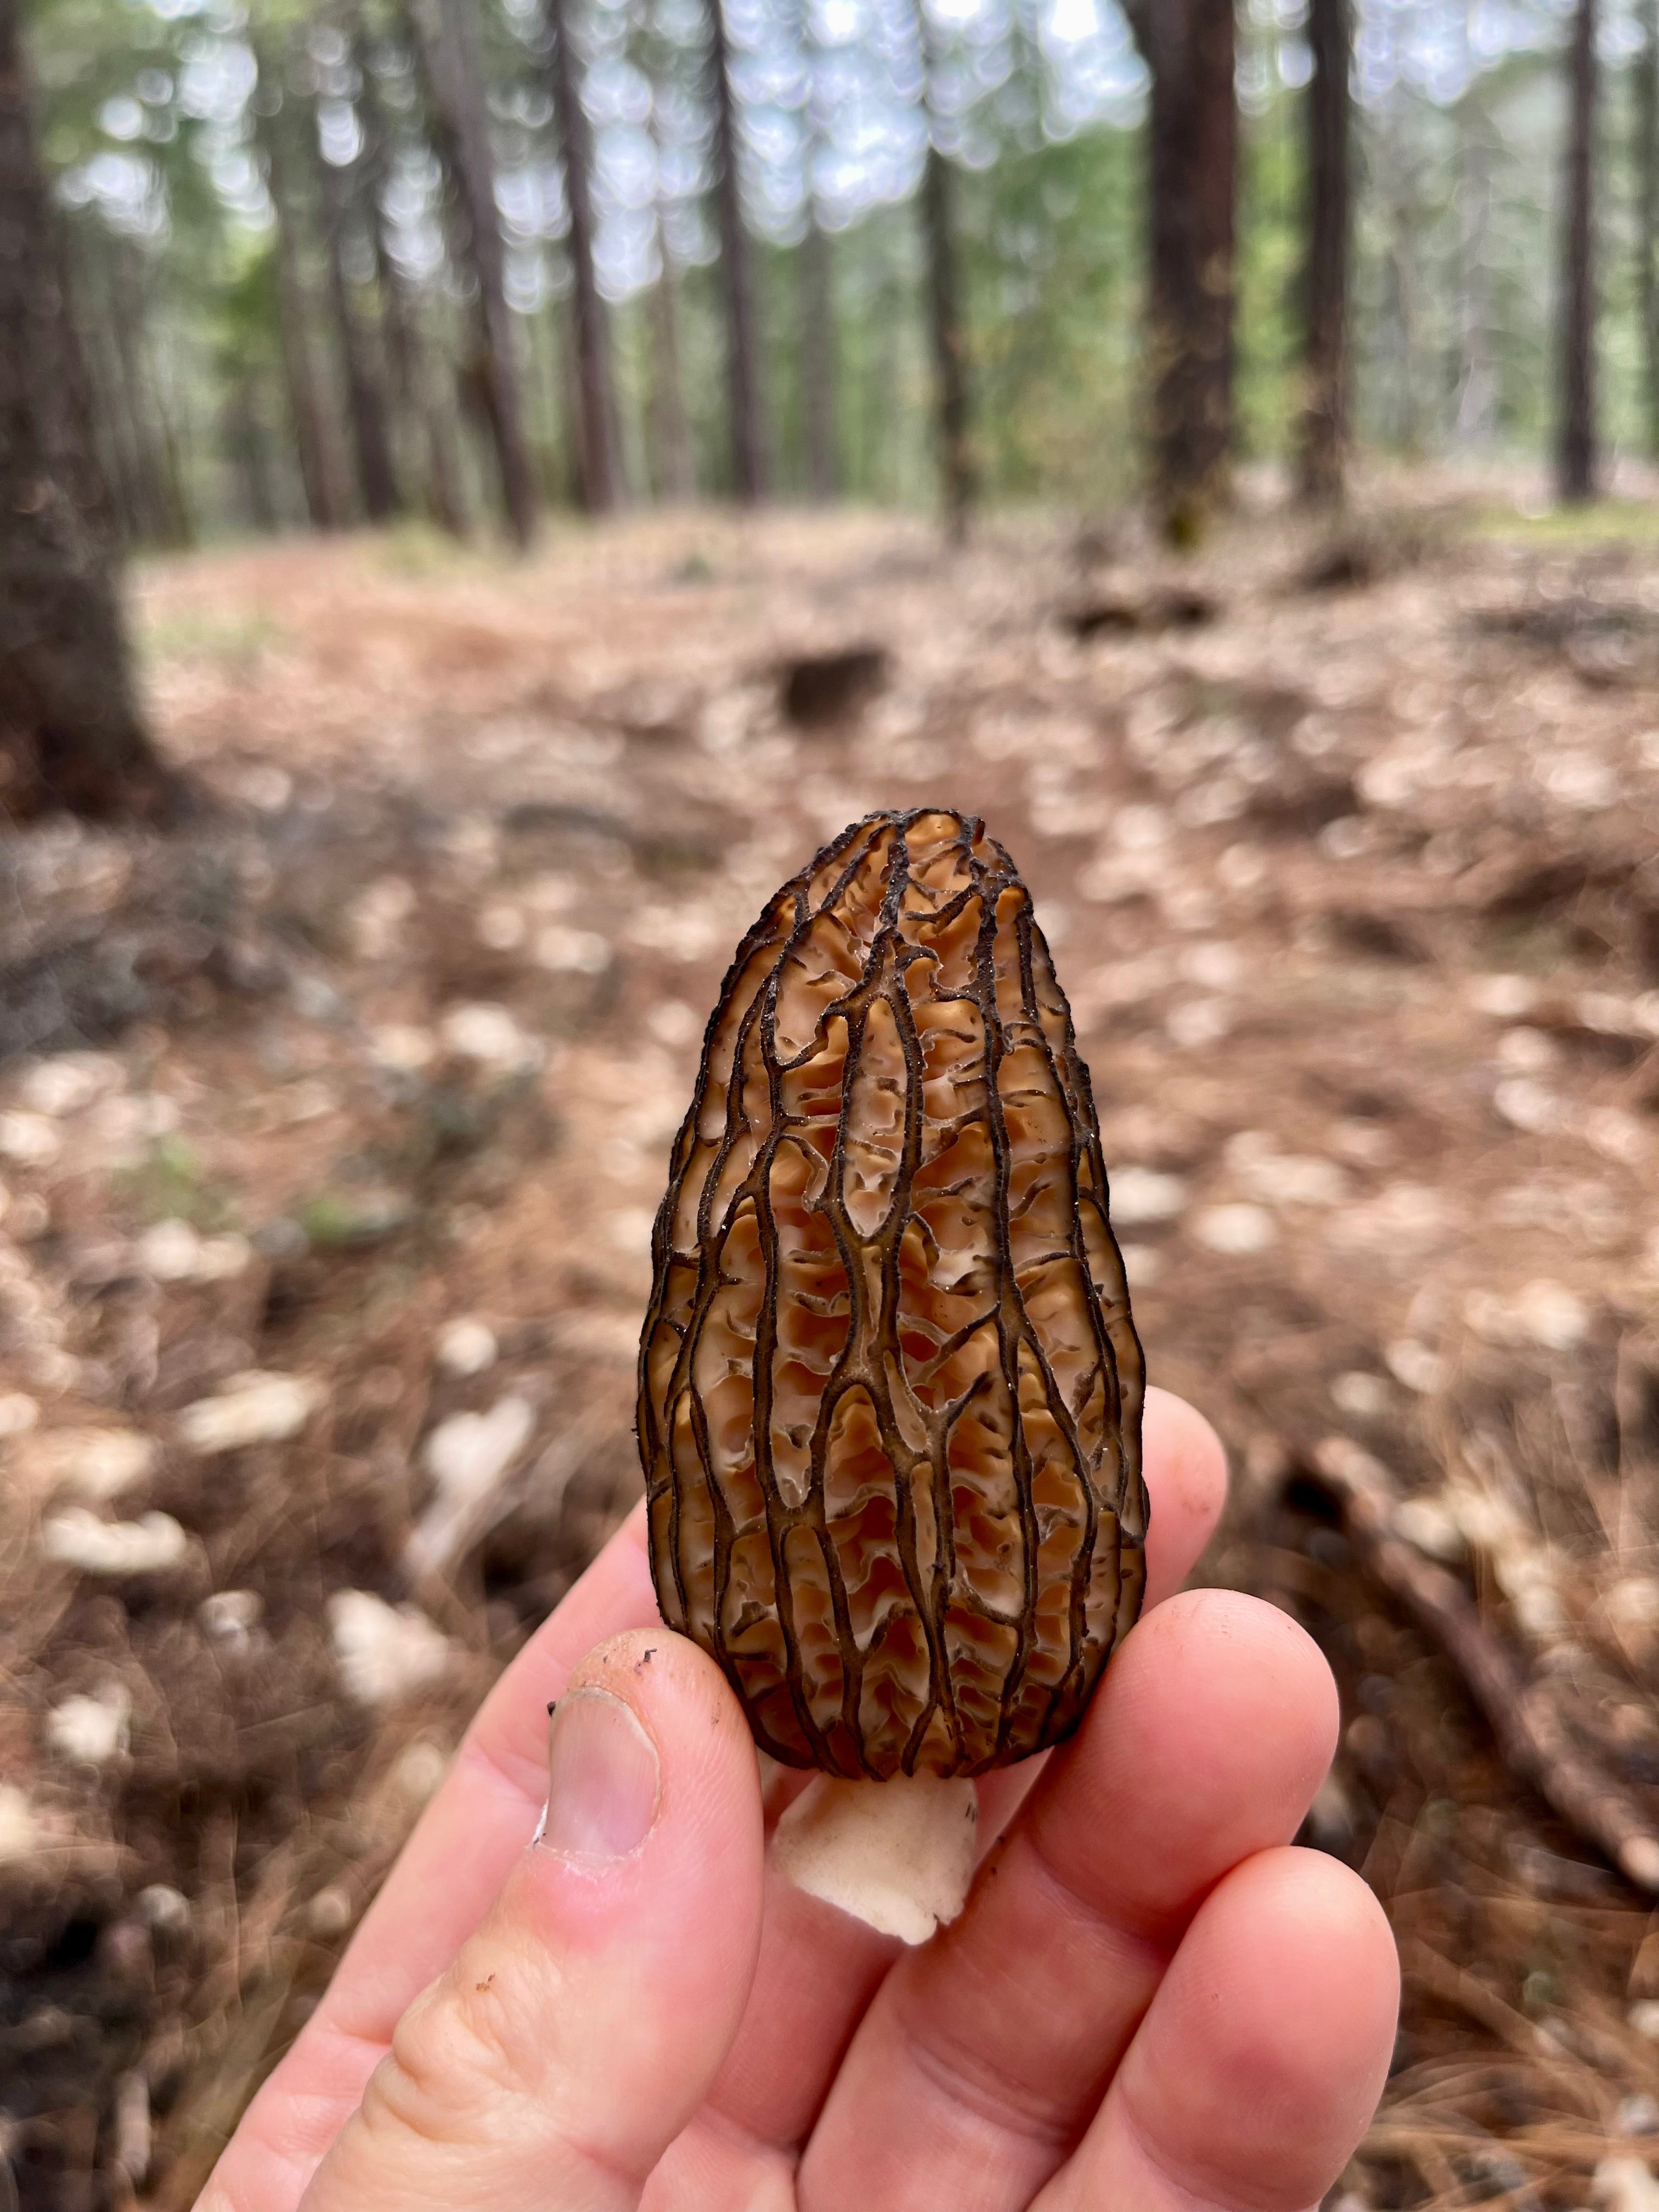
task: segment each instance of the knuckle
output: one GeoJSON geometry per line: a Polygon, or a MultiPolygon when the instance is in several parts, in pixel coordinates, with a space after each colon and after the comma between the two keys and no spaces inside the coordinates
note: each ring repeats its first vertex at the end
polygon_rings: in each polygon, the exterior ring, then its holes
{"type": "Polygon", "coordinates": [[[437,2138],[465,2130],[483,2106],[496,2109],[535,2098],[541,2077],[532,2037],[523,2032],[524,2008],[515,2002],[507,1972],[501,1967],[483,1973],[463,1960],[409,2008],[395,2028],[389,2052],[372,2076],[363,2105],[367,2118],[372,2106],[416,2135],[437,2138]]]}
{"type": "Polygon", "coordinates": [[[464,1957],[406,2011],[363,2094],[361,2120],[369,2137],[400,2137],[420,2152],[459,2158],[471,2173],[486,2146],[492,2169],[499,2172],[533,2171],[550,2199],[597,2205],[634,2203],[642,2178],[587,2135],[561,2089],[557,2059],[541,2051],[532,2025],[555,1993],[526,1989],[522,1960],[516,1976],[508,1964],[498,1961],[493,1971],[464,1957]]]}

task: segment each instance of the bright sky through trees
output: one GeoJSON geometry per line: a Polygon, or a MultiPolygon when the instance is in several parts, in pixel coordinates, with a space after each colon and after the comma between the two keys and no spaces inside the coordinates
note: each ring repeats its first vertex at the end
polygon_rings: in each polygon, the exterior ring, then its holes
{"type": "MultiPolygon", "coordinates": [[[[787,244],[799,235],[806,187],[803,161],[809,103],[819,146],[812,184],[828,226],[844,228],[875,206],[908,199],[919,184],[923,149],[912,15],[907,0],[816,0],[811,20],[817,65],[808,78],[786,13],[762,0],[738,0],[727,9],[744,112],[745,210],[759,234],[787,244]]],[[[120,0],[172,26],[182,69],[145,68],[103,101],[96,118],[105,144],[66,173],[61,189],[70,202],[94,198],[108,222],[135,234],[154,235],[167,220],[167,193],[154,152],[186,129],[229,218],[258,231],[273,219],[248,143],[247,102],[256,80],[244,9],[209,0],[120,0]]],[[[584,102],[595,130],[599,264],[606,296],[619,301],[653,281],[659,201],[672,251],[684,263],[712,259],[714,240],[698,204],[708,185],[708,123],[699,105],[672,87],[653,90],[627,52],[630,9],[602,4],[587,10],[584,102]]],[[[1043,63],[1042,131],[1054,141],[1094,124],[1133,127],[1143,108],[1146,74],[1115,0],[933,0],[929,9],[951,55],[941,81],[954,157],[972,169],[994,161],[999,140],[982,109],[1009,81],[1015,28],[1035,39],[1043,63]]],[[[1361,103],[1377,104],[1401,83],[1440,104],[1459,100],[1475,76],[1518,54],[1551,51],[1561,40],[1565,7],[1530,0],[1360,0],[1355,86],[1361,103]]],[[[568,222],[557,162],[529,152],[501,167],[496,196],[513,243],[514,303],[532,311],[549,279],[541,247],[563,237],[568,222]]],[[[1261,37],[1240,65],[1245,113],[1263,106],[1273,82],[1292,90],[1305,83],[1310,65],[1295,0],[1251,0],[1248,12],[1261,37]]],[[[414,275],[430,276],[441,257],[434,211],[439,179],[431,161],[406,163],[393,185],[400,250],[414,275]]],[[[692,65],[702,46],[702,13],[690,0],[668,0],[655,12],[659,33],[692,65]]],[[[318,109],[325,158],[349,162],[359,148],[349,104],[324,98],[318,109]]],[[[1640,39],[1629,6],[1610,11],[1602,45],[1610,59],[1632,52],[1640,39]]],[[[503,102],[500,119],[528,138],[547,121],[541,102],[503,102]]],[[[526,34],[538,12],[524,0],[507,0],[506,21],[526,34]]],[[[54,46],[51,9],[36,41],[48,70],[54,46]]]]}

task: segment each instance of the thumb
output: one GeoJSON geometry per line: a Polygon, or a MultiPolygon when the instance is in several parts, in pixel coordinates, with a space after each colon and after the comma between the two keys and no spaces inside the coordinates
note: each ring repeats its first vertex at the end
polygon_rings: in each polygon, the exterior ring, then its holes
{"type": "Polygon", "coordinates": [[[738,1705],[716,1666],[687,1641],[662,1628],[630,1632],[599,1647],[577,1669],[551,1723],[550,1796],[544,1832],[518,1863],[486,1919],[447,1971],[405,2013],[357,2111],[315,2172],[301,2212],[429,2212],[488,2203],[494,2212],[632,2212],[649,2172],[702,2102],[740,2021],[758,1945],[763,1871],[763,1823],[756,1754],[738,1705]]]}

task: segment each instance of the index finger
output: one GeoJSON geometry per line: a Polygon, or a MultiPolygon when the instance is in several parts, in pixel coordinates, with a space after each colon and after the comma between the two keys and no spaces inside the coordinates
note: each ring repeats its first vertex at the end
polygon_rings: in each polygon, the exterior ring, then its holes
{"type": "Polygon", "coordinates": [[[222,2212],[293,2212],[315,2167],[356,2106],[403,2011],[447,1966],[482,1919],[530,1839],[547,1794],[546,1705],[561,1696],[577,1662],[599,1641],[660,1620],[646,1559],[644,1504],[635,1510],[497,1682],[471,1723],[452,1765],[368,1912],[316,2011],[258,2095],[217,2167],[207,2202],[222,2212]]]}

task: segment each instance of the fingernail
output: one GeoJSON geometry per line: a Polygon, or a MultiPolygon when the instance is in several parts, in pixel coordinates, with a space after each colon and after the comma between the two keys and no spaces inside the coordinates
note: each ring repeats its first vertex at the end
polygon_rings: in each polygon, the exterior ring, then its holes
{"type": "Polygon", "coordinates": [[[544,1847],[592,1863],[626,1857],[641,1845],[656,1819],[660,1783],[658,1753],[649,1735],[625,1702],[599,1688],[582,1688],[561,1700],[550,1723],[550,1797],[541,1842],[544,1847]]]}

